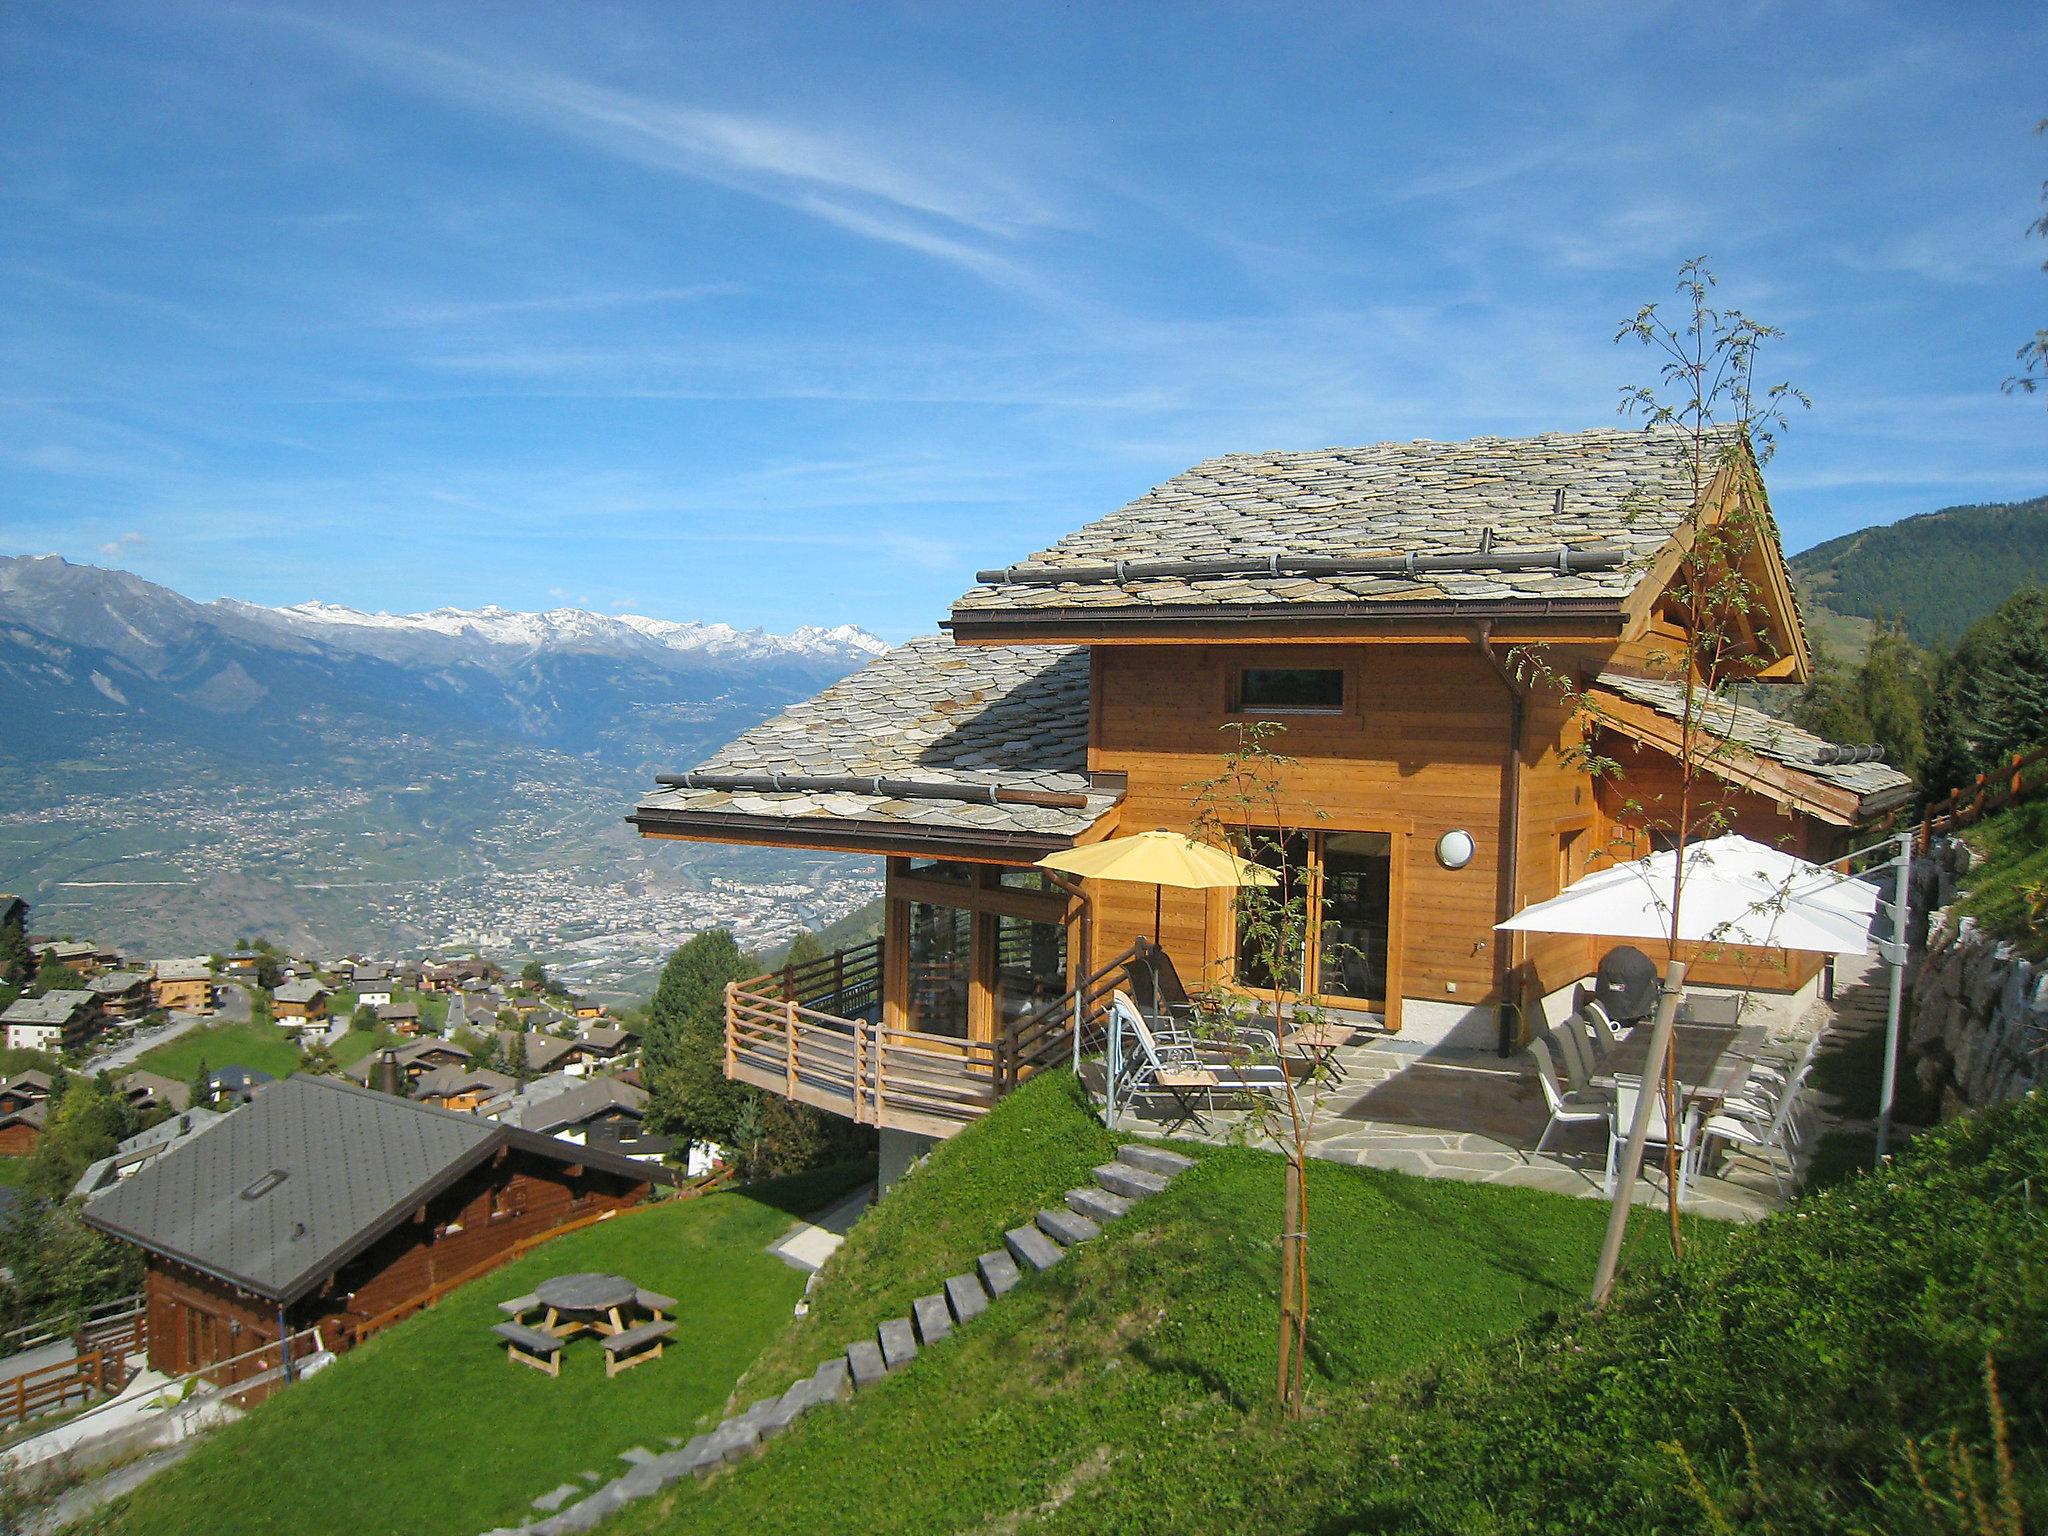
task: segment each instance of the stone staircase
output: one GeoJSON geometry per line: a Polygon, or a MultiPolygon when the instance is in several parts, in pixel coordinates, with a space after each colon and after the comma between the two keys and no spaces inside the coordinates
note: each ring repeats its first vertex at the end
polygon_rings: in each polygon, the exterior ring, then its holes
{"type": "MultiPolygon", "coordinates": [[[[1032,1271],[1050,1270],[1072,1247],[1098,1237],[1103,1225],[1128,1213],[1137,1203],[1164,1190],[1193,1160],[1160,1148],[1134,1144],[1120,1148],[1114,1161],[1093,1169],[1094,1184],[1067,1191],[1064,1208],[1041,1209],[1031,1222],[1006,1231],[1003,1248],[979,1255],[974,1270],[949,1277],[939,1290],[914,1300],[909,1315],[883,1321],[872,1338],[858,1340],[777,1396],[765,1397],[706,1432],[661,1453],[637,1447],[622,1454],[632,1469],[586,1493],[581,1485],[565,1484],[534,1502],[545,1515],[514,1529],[528,1536],[558,1536],[587,1531],[628,1503],[651,1496],[689,1476],[702,1476],[755,1453],[811,1410],[842,1401],[884,1379],[977,1318],[1032,1271]]],[[[509,1528],[487,1536],[513,1536],[509,1528]]]]}

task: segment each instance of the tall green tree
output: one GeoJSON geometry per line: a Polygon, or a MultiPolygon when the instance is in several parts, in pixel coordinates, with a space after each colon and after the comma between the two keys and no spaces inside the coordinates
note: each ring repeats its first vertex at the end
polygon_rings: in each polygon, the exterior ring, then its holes
{"type": "Polygon", "coordinates": [[[1978,772],[1995,772],[2009,755],[2048,743],[2048,587],[2034,587],[2016,594],[1971,628],[1941,664],[1927,718],[1927,749],[1921,780],[1930,797],[1969,784],[1978,772]]]}
{"type": "Polygon", "coordinates": [[[135,1113],[123,1095],[118,1093],[104,1073],[96,1077],[73,1076],[60,1097],[53,1096],[44,1132],[24,1171],[23,1186],[31,1193],[52,1201],[64,1200],[89,1164],[112,1153],[118,1142],[135,1131],[135,1113]]]}
{"type": "Polygon", "coordinates": [[[86,988],[86,979],[83,974],[68,965],[46,960],[38,966],[34,979],[27,988],[28,995],[38,997],[54,991],[77,990],[86,988]]]}
{"type": "Polygon", "coordinates": [[[755,970],[729,931],[719,929],[700,933],[676,950],[665,966],[650,1005],[642,1050],[643,1068],[651,1098],[650,1118],[665,1133],[732,1146],[737,1143],[750,1093],[746,1086],[728,1080],[723,1073],[724,991],[728,983],[745,979],[755,970]]]}
{"type": "Polygon", "coordinates": [[[828,953],[819,937],[814,933],[807,931],[799,934],[790,944],[783,961],[784,967],[796,967],[826,958],[828,953]]]}
{"type": "Polygon", "coordinates": [[[18,986],[27,979],[32,957],[21,924],[16,922],[0,923],[0,985],[18,986]]]}

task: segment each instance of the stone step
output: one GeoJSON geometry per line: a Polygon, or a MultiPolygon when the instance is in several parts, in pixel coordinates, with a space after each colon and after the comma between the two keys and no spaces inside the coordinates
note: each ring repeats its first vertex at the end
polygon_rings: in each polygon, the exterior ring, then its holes
{"type": "Polygon", "coordinates": [[[737,1418],[740,1423],[752,1425],[758,1427],[773,1410],[779,1401],[779,1396],[772,1396],[756,1400],[737,1418]]]}
{"type": "Polygon", "coordinates": [[[1129,1166],[1170,1179],[1194,1166],[1194,1159],[1164,1149],[1138,1144],[1127,1144],[1118,1149],[1117,1160],[1129,1166]]]}
{"type": "Polygon", "coordinates": [[[860,1340],[848,1347],[844,1355],[855,1388],[865,1388],[881,1381],[887,1373],[887,1367],[879,1345],[875,1340],[860,1340]]]}
{"type": "Polygon", "coordinates": [[[758,1426],[740,1418],[726,1420],[713,1432],[714,1444],[718,1445],[722,1459],[728,1462],[736,1462],[753,1453],[759,1444],[760,1434],[758,1426]]]}
{"type": "Polygon", "coordinates": [[[1063,1208],[1040,1210],[1035,1219],[1038,1228],[1064,1247],[1071,1247],[1101,1235],[1099,1226],[1087,1217],[1063,1208]]]}
{"type": "Polygon", "coordinates": [[[1005,1294],[1021,1281],[1021,1273],[1015,1261],[1007,1250],[982,1254],[976,1263],[980,1279],[992,1298],[1005,1294]]]}
{"type": "Polygon", "coordinates": [[[1009,1230],[1005,1235],[1005,1242],[1012,1256],[1021,1264],[1027,1264],[1037,1271],[1047,1270],[1063,1258],[1064,1250],[1036,1226],[1026,1226],[1009,1230]]]}
{"type": "Polygon", "coordinates": [[[948,1278],[944,1284],[946,1300],[956,1321],[964,1325],[986,1310],[990,1298],[980,1279],[972,1274],[962,1274],[948,1278]]]}
{"type": "Polygon", "coordinates": [[[912,1317],[918,1339],[923,1346],[927,1348],[948,1336],[952,1330],[953,1320],[946,1296],[941,1292],[915,1298],[912,1304],[912,1317]]]}
{"type": "Polygon", "coordinates": [[[1131,1209],[1132,1201],[1098,1187],[1089,1186],[1069,1190],[1065,1197],[1068,1208],[1100,1224],[1105,1224],[1120,1218],[1131,1209]]]}
{"type": "Polygon", "coordinates": [[[852,1394],[853,1387],[851,1373],[846,1358],[842,1355],[821,1363],[812,1377],[818,1402],[841,1401],[852,1394]]]}
{"type": "Polygon", "coordinates": [[[815,1385],[811,1377],[805,1377],[798,1380],[777,1402],[759,1424],[763,1439],[770,1439],[789,1428],[799,1417],[813,1406],[815,1385]]]}
{"type": "Polygon", "coordinates": [[[892,1318],[879,1325],[877,1334],[886,1369],[894,1371],[909,1363],[917,1354],[918,1348],[913,1325],[909,1318],[892,1318]]]}
{"type": "Polygon", "coordinates": [[[1168,1178],[1119,1162],[1099,1166],[1092,1171],[1099,1186],[1112,1193],[1133,1201],[1142,1200],[1163,1191],[1169,1182],[1168,1178]]]}

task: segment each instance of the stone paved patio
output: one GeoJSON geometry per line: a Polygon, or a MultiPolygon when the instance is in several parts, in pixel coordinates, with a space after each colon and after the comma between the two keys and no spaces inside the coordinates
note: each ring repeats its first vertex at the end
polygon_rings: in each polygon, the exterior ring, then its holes
{"type": "MultiPolygon", "coordinates": [[[[1427,1047],[1392,1035],[1364,1033],[1335,1054],[1344,1079],[1325,1090],[1311,1144],[1318,1158],[1426,1176],[1539,1188],[1590,1198],[1603,1197],[1606,1139],[1601,1126],[1561,1126],[1541,1156],[1532,1152],[1549,1118],[1532,1063],[1525,1054],[1505,1061],[1492,1051],[1427,1047]]],[[[1875,961],[1841,961],[1835,1002],[1816,1004],[1782,1040],[1791,1052],[1802,1048],[1814,1029],[1825,1025],[1832,1031],[1822,1051],[1832,1050],[1864,1031],[1885,1026],[1885,968],[1875,961]]],[[[1735,1221],[1756,1220],[1783,1204],[1762,1158],[1738,1153],[1695,1181],[1686,1209],[1702,1216],[1735,1221]]],[[[1173,1125],[1172,1111],[1149,1107],[1140,1119],[1160,1131],[1221,1143],[1242,1135],[1243,1114],[1220,1107],[1203,1125],[1173,1125]]],[[[1812,1150],[1829,1129],[1842,1122],[1836,1104],[1809,1088],[1806,1130],[1792,1188],[1812,1150]]],[[[1645,1175],[1633,1196],[1638,1204],[1663,1203],[1661,1169],[1645,1175]]]]}

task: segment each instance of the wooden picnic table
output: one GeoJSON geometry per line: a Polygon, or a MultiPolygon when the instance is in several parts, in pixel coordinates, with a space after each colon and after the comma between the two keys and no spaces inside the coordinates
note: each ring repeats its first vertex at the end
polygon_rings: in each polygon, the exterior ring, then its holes
{"type": "MultiPolygon", "coordinates": [[[[1719,1101],[1738,1091],[1748,1078],[1752,1065],[1761,1057],[1769,1036],[1763,1025],[1699,1024],[1675,1023],[1672,1036],[1676,1078],[1686,1101],[1719,1101]]],[[[1628,1037],[1609,1046],[1602,1072],[1596,1080],[1610,1085],[1616,1076],[1643,1078],[1653,1029],[1647,1023],[1632,1030],[1628,1037]]]]}
{"type": "Polygon", "coordinates": [[[625,1332],[624,1310],[637,1304],[638,1288],[632,1280],[617,1275],[587,1272],[550,1278],[536,1286],[534,1296],[547,1313],[542,1326],[545,1332],[564,1338],[587,1329],[605,1335],[625,1332]]]}

